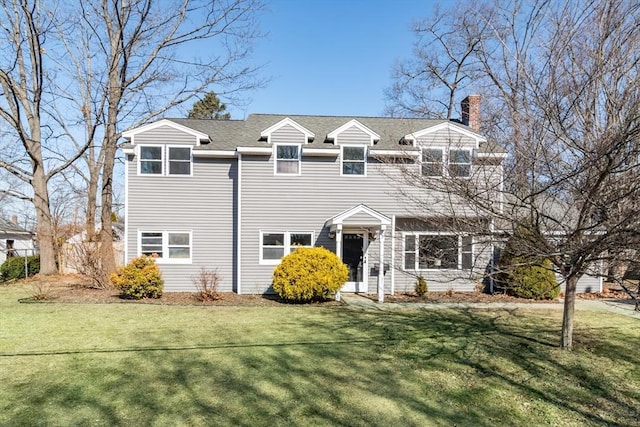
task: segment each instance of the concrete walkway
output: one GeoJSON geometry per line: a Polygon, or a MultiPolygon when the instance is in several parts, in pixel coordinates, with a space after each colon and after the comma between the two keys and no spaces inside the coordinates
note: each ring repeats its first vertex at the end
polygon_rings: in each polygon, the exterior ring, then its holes
{"type": "MultiPolygon", "coordinates": [[[[360,308],[383,310],[404,309],[466,309],[470,308],[481,309],[512,309],[516,308],[537,309],[552,309],[563,310],[563,302],[545,303],[506,303],[502,302],[490,303],[415,303],[411,302],[405,303],[390,303],[388,302],[380,303],[362,295],[349,293],[341,293],[341,300],[348,305],[360,308]]],[[[576,299],[576,310],[587,311],[597,311],[608,312],[623,315],[640,319],[640,312],[634,310],[635,306],[632,302],[627,302],[623,300],[603,299],[576,299]]]]}

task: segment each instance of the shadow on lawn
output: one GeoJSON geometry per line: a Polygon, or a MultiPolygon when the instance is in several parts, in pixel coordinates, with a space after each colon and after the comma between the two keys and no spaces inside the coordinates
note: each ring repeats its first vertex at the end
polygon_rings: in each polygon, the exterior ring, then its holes
{"type": "Polygon", "coordinates": [[[437,310],[425,311],[374,311],[339,308],[325,310],[320,317],[295,319],[305,339],[291,342],[186,346],[166,346],[166,342],[144,348],[103,351],[121,353],[117,364],[102,365],[103,353],[69,352],[64,360],[72,377],[56,383],[44,380],[30,385],[29,390],[15,390],[15,396],[32,400],[34,406],[8,421],[16,425],[28,418],[42,420],[43,425],[56,425],[56,419],[49,419],[48,404],[75,411],[74,424],[130,425],[135,424],[238,425],[471,425],[477,426],[524,425],[545,421],[546,412],[556,410],[577,424],[619,426],[637,423],[639,398],[637,388],[620,386],[610,377],[582,363],[580,357],[594,357],[637,366],[638,337],[624,336],[604,339],[599,331],[576,331],[576,341],[582,349],[569,356],[555,346],[559,335],[557,319],[549,320],[537,316],[527,317],[527,322],[511,320],[521,315],[516,311],[498,310],[491,312],[437,310]],[[82,407],[92,414],[83,419],[82,407]]]}

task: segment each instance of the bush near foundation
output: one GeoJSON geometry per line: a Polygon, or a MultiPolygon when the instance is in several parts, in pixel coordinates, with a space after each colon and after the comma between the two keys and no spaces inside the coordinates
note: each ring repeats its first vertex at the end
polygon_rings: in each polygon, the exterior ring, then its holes
{"type": "Polygon", "coordinates": [[[348,279],[348,269],[336,254],[322,247],[311,248],[300,247],[282,259],[281,263],[275,268],[273,275],[273,289],[282,299],[299,302],[307,302],[318,299],[327,299],[341,288],[348,279]]]}
{"type": "MultiPolygon", "coordinates": [[[[5,260],[0,267],[0,281],[5,281],[25,278],[25,257],[10,257],[5,260]]],[[[27,272],[30,277],[40,272],[40,256],[37,255],[27,257],[27,272]]]]}
{"type": "Polygon", "coordinates": [[[153,258],[145,256],[142,256],[134,259],[126,265],[118,269],[116,273],[112,274],[110,278],[111,282],[120,292],[123,297],[131,299],[154,298],[160,298],[163,290],[163,281],[160,271],[153,258]]]}
{"type": "Polygon", "coordinates": [[[416,295],[420,296],[424,296],[428,291],[428,287],[426,279],[421,275],[419,276],[418,276],[414,285],[414,288],[416,295]]]}
{"type": "Polygon", "coordinates": [[[509,282],[508,293],[520,298],[540,300],[557,298],[560,292],[560,286],[558,285],[551,261],[547,259],[536,263],[527,262],[521,258],[514,258],[512,261],[512,266],[508,274],[509,282]]]}

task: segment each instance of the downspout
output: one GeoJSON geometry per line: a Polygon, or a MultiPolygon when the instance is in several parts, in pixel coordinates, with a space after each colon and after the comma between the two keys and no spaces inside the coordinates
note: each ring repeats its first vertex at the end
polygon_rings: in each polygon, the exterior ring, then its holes
{"type": "Polygon", "coordinates": [[[237,294],[241,294],[241,228],[241,209],[242,205],[241,200],[242,200],[241,193],[241,174],[242,154],[239,152],[237,152],[237,219],[236,217],[237,224],[236,237],[237,241],[236,250],[237,248],[236,259],[236,267],[237,265],[236,278],[237,281],[236,286],[236,290],[237,294]]]}
{"type": "Polygon", "coordinates": [[[394,296],[395,290],[395,256],[396,234],[396,215],[392,215],[391,222],[391,244],[390,275],[390,279],[391,283],[390,288],[390,294],[394,296]]]}

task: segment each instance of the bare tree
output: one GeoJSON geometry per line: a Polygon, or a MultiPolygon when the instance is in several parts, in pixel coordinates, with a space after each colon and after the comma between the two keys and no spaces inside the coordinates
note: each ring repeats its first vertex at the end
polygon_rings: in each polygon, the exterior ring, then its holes
{"type": "Polygon", "coordinates": [[[436,9],[433,17],[415,23],[413,30],[417,39],[414,45],[412,58],[399,62],[393,70],[393,85],[385,91],[388,102],[387,113],[392,116],[429,117],[452,119],[456,105],[456,95],[473,83],[480,65],[476,52],[482,41],[487,23],[476,19],[477,8],[481,6],[475,1],[464,7],[445,10],[436,9]]]}
{"type": "Polygon", "coordinates": [[[55,140],[56,135],[45,127],[46,122],[43,104],[46,100],[47,76],[44,56],[46,52],[44,42],[51,29],[51,20],[56,11],[43,11],[39,1],[4,0],[0,4],[0,14],[1,42],[3,55],[0,67],[0,118],[8,127],[11,147],[0,160],[0,166],[26,184],[30,188],[30,193],[11,193],[16,197],[30,200],[35,207],[37,236],[41,258],[40,267],[40,274],[56,274],[53,234],[53,223],[50,210],[48,183],[51,178],[69,166],[81,154],[82,150],[71,154],[59,163],[49,162],[48,150],[54,145],[49,140],[55,140]],[[43,136],[43,128],[46,132],[43,136]]]}
{"type": "Polygon", "coordinates": [[[146,0],[123,2],[116,0],[93,0],[78,3],[75,22],[57,23],[58,36],[65,47],[65,54],[57,63],[73,78],[73,84],[59,89],[77,114],[72,122],[65,114],[69,109],[58,112],[58,124],[66,129],[66,134],[75,135],[68,123],[75,123],[83,129],[73,137],[77,147],[89,144],[84,156],[86,165],[75,168],[87,185],[87,233],[93,235],[96,213],[99,209],[100,224],[99,239],[105,273],[115,271],[112,244],[113,181],[119,137],[124,129],[145,123],[164,114],[212,88],[220,95],[235,101],[239,95],[263,84],[256,76],[260,67],[247,64],[254,40],[260,36],[255,18],[262,7],[259,0],[227,0],[214,2],[183,0],[170,4],[146,0]],[[200,54],[189,53],[199,49],[200,54]]]}
{"type": "MultiPolygon", "coordinates": [[[[480,217],[492,218],[497,231],[505,238],[515,234],[520,238],[519,256],[532,259],[549,259],[565,282],[565,294],[561,347],[572,348],[576,288],[579,278],[589,274],[604,261],[614,261],[629,255],[629,249],[637,249],[640,201],[640,57],[640,5],[633,1],[617,0],[606,2],[549,2],[541,0],[530,3],[516,2],[489,15],[488,27],[492,32],[491,38],[485,38],[478,54],[504,114],[504,126],[493,133],[502,141],[509,141],[517,149],[519,158],[506,164],[505,179],[495,180],[500,174],[486,174],[487,169],[478,167],[481,158],[474,160],[474,179],[460,179],[455,176],[433,179],[423,177],[419,168],[403,167],[413,173],[402,178],[449,201],[454,219],[465,218],[460,212],[469,211],[480,217]]],[[[424,212],[433,211],[433,205],[423,204],[424,212]]]]}

